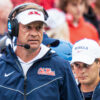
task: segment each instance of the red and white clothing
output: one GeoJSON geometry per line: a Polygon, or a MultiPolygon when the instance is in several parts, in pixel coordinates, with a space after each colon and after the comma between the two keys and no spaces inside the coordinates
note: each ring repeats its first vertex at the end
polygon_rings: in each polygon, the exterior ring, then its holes
{"type": "Polygon", "coordinates": [[[99,38],[98,33],[95,27],[91,24],[85,21],[83,17],[81,18],[80,19],[78,25],[74,25],[71,20],[67,20],[68,26],[69,26],[70,36],[70,41],[73,45],[76,41],[83,39],[83,38],[87,38],[92,39],[98,42],[99,42],[99,38]]]}

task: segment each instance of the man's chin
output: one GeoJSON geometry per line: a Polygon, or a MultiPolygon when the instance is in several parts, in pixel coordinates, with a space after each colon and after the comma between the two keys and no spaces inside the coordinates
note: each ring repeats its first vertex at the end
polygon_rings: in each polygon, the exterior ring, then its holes
{"type": "Polygon", "coordinates": [[[85,78],[84,80],[79,80],[79,84],[80,83],[85,85],[89,83],[88,82],[85,78]]]}
{"type": "Polygon", "coordinates": [[[40,46],[38,45],[30,45],[30,47],[32,50],[36,50],[40,48],[40,46]]]}

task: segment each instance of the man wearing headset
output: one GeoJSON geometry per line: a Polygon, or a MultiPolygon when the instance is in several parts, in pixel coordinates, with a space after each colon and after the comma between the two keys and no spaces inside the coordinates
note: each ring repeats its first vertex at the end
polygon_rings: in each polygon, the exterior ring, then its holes
{"type": "Polygon", "coordinates": [[[8,18],[8,34],[11,39],[12,40],[14,36],[18,38],[17,39],[16,46],[17,44],[16,50],[13,46],[7,46],[6,51],[6,52],[1,55],[0,58],[0,100],[81,100],[81,97],[73,76],[68,62],[58,56],[47,47],[42,44],[41,44],[43,36],[43,28],[46,20],[48,16],[47,15],[46,11],[40,6],[33,3],[26,3],[28,4],[23,4],[18,6],[13,9],[8,18]]]}

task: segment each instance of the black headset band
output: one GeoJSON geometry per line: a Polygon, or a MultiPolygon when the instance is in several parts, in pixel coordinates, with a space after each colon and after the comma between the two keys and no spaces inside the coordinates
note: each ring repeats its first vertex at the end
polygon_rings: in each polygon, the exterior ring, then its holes
{"type": "Polygon", "coordinates": [[[48,17],[48,14],[45,9],[41,6],[33,3],[25,3],[20,5],[19,5],[14,8],[10,13],[8,17],[8,20],[11,20],[13,16],[13,15],[15,12],[16,11],[19,9],[29,5],[33,5],[33,8],[31,9],[37,9],[35,8],[40,9],[43,11],[45,18],[46,21],[48,17]]]}

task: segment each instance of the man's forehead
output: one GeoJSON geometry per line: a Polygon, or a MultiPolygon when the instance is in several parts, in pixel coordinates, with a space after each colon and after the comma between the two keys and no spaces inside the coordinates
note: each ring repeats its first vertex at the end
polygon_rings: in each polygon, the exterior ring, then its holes
{"type": "Polygon", "coordinates": [[[26,25],[31,25],[35,26],[39,25],[40,26],[44,24],[44,23],[40,21],[35,21],[37,22],[32,22],[26,25]]]}
{"type": "Polygon", "coordinates": [[[75,62],[73,63],[75,64],[85,64],[82,62],[77,62],[79,61],[75,62]]]}

